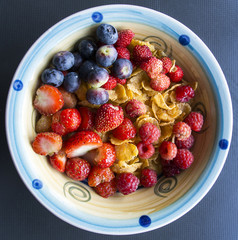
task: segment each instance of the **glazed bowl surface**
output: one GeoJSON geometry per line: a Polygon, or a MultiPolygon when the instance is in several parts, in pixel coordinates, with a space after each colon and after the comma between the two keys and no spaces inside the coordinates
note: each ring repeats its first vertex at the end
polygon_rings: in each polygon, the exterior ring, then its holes
{"type": "Polygon", "coordinates": [[[188,28],[174,19],[162,13],[146,8],[130,5],[106,5],[81,11],[64,19],[52,27],[39,38],[29,50],[21,62],[13,78],[9,92],[6,110],[6,130],[9,146],[13,160],[18,172],[25,184],[32,193],[44,206],[61,219],[75,226],[89,231],[106,234],[119,235],[140,233],[162,227],[179,218],[195,206],[206,194],[215,182],[221,171],[225,162],[229,149],[232,133],[232,105],[229,90],[224,76],[220,67],[215,58],[203,42],[188,28]],[[178,64],[183,68],[186,79],[192,82],[198,81],[198,89],[193,110],[202,112],[205,118],[205,122],[202,131],[194,135],[196,143],[193,149],[195,160],[192,166],[178,176],[167,178],[160,174],[157,184],[152,188],[141,188],[131,195],[125,196],[118,193],[108,199],[101,198],[85,183],[74,181],[53,169],[45,158],[34,153],[31,144],[36,135],[35,130],[36,112],[33,107],[32,103],[42,70],[46,67],[55,53],[62,50],[70,50],[78,39],[92,34],[100,23],[109,23],[120,29],[133,29],[137,38],[152,42],[169,56],[175,59],[178,64]]]}

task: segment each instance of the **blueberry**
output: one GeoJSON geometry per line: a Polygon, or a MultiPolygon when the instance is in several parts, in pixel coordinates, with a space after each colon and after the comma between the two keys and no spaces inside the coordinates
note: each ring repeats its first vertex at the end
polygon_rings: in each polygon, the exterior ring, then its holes
{"type": "Polygon", "coordinates": [[[41,79],[43,83],[51,85],[55,87],[59,87],[63,82],[64,80],[64,76],[62,72],[57,70],[53,68],[48,68],[43,71],[41,75],[41,79]]]}
{"type": "Polygon", "coordinates": [[[116,60],[113,65],[113,73],[115,77],[122,79],[128,78],[131,74],[133,69],[133,66],[131,62],[127,59],[125,59],[121,58],[121,59],[116,60]]]}
{"type": "Polygon", "coordinates": [[[65,51],[61,51],[57,53],[56,53],[53,58],[52,62],[56,69],[63,71],[69,70],[74,64],[74,56],[71,52],[65,51]]]}
{"type": "Polygon", "coordinates": [[[83,62],[79,69],[79,78],[84,81],[87,81],[87,77],[89,72],[90,72],[96,68],[98,68],[97,64],[93,61],[89,60],[85,60],[87,61],[83,62]]]}
{"type": "Polygon", "coordinates": [[[97,37],[99,41],[105,44],[110,45],[115,44],[118,39],[118,34],[116,28],[111,25],[107,24],[102,24],[97,28],[96,33],[97,37]]]}
{"type": "Polygon", "coordinates": [[[92,88],[87,90],[86,97],[89,103],[99,105],[103,104],[107,102],[108,102],[109,98],[109,94],[108,94],[107,90],[106,90],[103,88],[92,88]]]}
{"type": "Polygon", "coordinates": [[[88,74],[87,81],[89,85],[90,86],[94,88],[98,88],[105,84],[108,80],[109,78],[109,74],[107,70],[103,68],[99,67],[93,70],[88,74]]]}
{"type": "Polygon", "coordinates": [[[108,67],[110,66],[116,61],[118,53],[117,52],[113,45],[104,45],[99,48],[96,53],[96,60],[97,64],[98,64],[104,67],[108,67]]]}
{"type": "Polygon", "coordinates": [[[74,55],[74,59],[75,59],[73,67],[70,69],[73,71],[79,70],[78,69],[82,63],[83,61],[83,59],[81,55],[79,54],[81,53],[75,52],[72,54],[74,55]]]}
{"type": "Polygon", "coordinates": [[[93,40],[89,39],[85,39],[81,40],[78,46],[79,53],[81,54],[83,58],[88,59],[92,59],[94,57],[97,50],[97,46],[95,42],[93,40]]]}
{"type": "Polygon", "coordinates": [[[81,82],[77,73],[75,72],[71,72],[67,74],[64,78],[64,83],[63,83],[65,90],[72,93],[76,91],[79,87],[81,83],[81,82]]]}

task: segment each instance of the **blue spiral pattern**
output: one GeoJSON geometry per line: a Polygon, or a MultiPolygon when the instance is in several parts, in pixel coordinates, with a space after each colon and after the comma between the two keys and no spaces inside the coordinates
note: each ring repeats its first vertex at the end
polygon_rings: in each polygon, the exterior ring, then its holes
{"type": "Polygon", "coordinates": [[[94,12],[92,15],[92,20],[97,23],[101,22],[103,19],[103,15],[99,12],[94,12]]]}
{"type": "Polygon", "coordinates": [[[34,188],[38,190],[42,188],[43,186],[43,185],[42,181],[38,179],[34,179],[32,182],[32,184],[33,188],[34,188]]]}
{"type": "Polygon", "coordinates": [[[23,86],[23,84],[21,80],[15,80],[13,83],[13,88],[15,91],[19,91],[22,90],[23,86]]]}

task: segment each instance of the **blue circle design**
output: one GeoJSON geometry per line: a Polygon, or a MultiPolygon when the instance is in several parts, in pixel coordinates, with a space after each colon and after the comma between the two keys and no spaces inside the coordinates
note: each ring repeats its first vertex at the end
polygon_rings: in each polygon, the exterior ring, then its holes
{"type": "Polygon", "coordinates": [[[99,12],[95,12],[92,14],[92,18],[94,22],[98,23],[102,21],[103,17],[103,15],[99,12]]]}
{"type": "Polygon", "coordinates": [[[21,80],[15,80],[13,83],[13,89],[17,91],[18,91],[22,90],[23,86],[23,84],[21,80]]]}
{"type": "Polygon", "coordinates": [[[190,39],[189,36],[185,35],[180,35],[179,40],[180,44],[184,46],[188,45],[190,43],[190,39]]]}
{"type": "Polygon", "coordinates": [[[142,215],[139,219],[139,224],[143,227],[149,227],[151,223],[151,221],[150,217],[146,215],[142,215]]]}
{"type": "Polygon", "coordinates": [[[228,140],[225,139],[221,139],[219,142],[219,147],[224,150],[228,148],[228,140]]]}
{"type": "Polygon", "coordinates": [[[38,179],[34,179],[32,182],[32,184],[33,188],[37,189],[41,189],[43,187],[43,183],[38,179]]]}

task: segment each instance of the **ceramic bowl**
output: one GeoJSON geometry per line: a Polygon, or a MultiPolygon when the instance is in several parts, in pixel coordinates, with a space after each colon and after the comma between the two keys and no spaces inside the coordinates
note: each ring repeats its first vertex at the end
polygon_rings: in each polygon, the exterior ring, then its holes
{"type": "Polygon", "coordinates": [[[14,76],[9,92],[6,110],[6,129],[9,146],[13,160],[18,172],[25,184],[32,193],[44,206],[61,219],[75,226],[89,231],[106,234],[119,235],[139,233],[159,228],[179,218],[191,209],[205,196],[216,180],[226,160],[230,144],[232,132],[232,105],[227,83],[220,67],[215,58],[203,42],[190,30],[182,24],[165,14],[146,8],[130,5],[108,5],[93,8],[79,12],[64,19],[52,27],[39,38],[29,50],[21,62],[14,76]],[[33,152],[31,144],[36,134],[34,129],[35,121],[35,112],[32,105],[33,97],[39,80],[39,75],[49,62],[56,51],[71,49],[75,42],[82,37],[91,34],[101,22],[113,24],[116,28],[131,28],[135,33],[137,38],[152,41],[168,55],[177,60],[178,65],[183,68],[186,80],[199,82],[195,104],[192,109],[203,112],[205,119],[203,130],[195,135],[196,143],[193,149],[195,160],[191,167],[178,176],[167,178],[161,175],[155,187],[147,189],[141,188],[133,194],[126,196],[117,193],[112,197],[105,199],[99,196],[89,187],[85,183],[72,181],[65,175],[58,172],[51,167],[45,157],[41,157],[33,152]]]}

